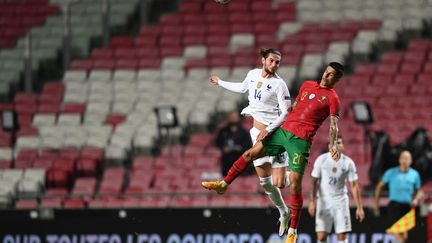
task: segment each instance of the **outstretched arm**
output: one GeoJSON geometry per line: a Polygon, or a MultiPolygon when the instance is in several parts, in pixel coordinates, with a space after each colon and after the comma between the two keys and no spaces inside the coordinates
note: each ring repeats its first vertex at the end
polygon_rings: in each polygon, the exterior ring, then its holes
{"type": "Polygon", "coordinates": [[[338,128],[338,117],[333,115],[331,116],[330,117],[330,122],[329,135],[330,151],[331,155],[334,160],[338,160],[340,157],[340,151],[338,151],[336,144],[337,144],[338,128]]]}
{"type": "Polygon", "coordinates": [[[365,216],[362,203],[361,196],[361,189],[357,181],[357,180],[350,182],[353,196],[357,208],[356,211],[356,219],[362,222],[365,216]]]}
{"type": "Polygon", "coordinates": [[[214,75],[212,75],[209,80],[210,80],[211,83],[217,85],[233,92],[241,93],[245,93],[248,89],[246,78],[243,82],[230,82],[221,80],[220,78],[214,75]]]}

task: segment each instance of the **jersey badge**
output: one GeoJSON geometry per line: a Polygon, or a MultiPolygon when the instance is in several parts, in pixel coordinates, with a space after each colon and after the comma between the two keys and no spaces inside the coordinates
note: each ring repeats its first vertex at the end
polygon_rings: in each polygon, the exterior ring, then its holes
{"type": "Polygon", "coordinates": [[[301,97],[302,102],[306,96],[307,96],[308,92],[304,91],[303,93],[302,91],[301,97]]]}
{"type": "Polygon", "coordinates": [[[259,81],[256,86],[256,88],[260,89],[262,87],[263,83],[260,81],[259,81]]]}
{"type": "Polygon", "coordinates": [[[327,97],[326,96],[322,96],[317,100],[321,103],[322,103],[326,101],[327,99],[327,97]]]}
{"type": "Polygon", "coordinates": [[[308,99],[310,100],[314,99],[316,95],[313,93],[309,95],[308,99]]]}
{"type": "Polygon", "coordinates": [[[333,173],[336,173],[337,172],[337,168],[335,167],[333,167],[332,170],[333,173]]]}

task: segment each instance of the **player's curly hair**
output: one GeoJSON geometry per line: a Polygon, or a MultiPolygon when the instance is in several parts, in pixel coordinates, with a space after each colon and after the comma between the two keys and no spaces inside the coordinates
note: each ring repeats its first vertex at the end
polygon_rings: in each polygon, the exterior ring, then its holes
{"type": "Polygon", "coordinates": [[[270,55],[268,54],[274,54],[280,56],[282,56],[279,50],[272,48],[260,48],[260,52],[261,56],[265,59],[270,55]]]}
{"type": "Polygon", "coordinates": [[[335,68],[336,73],[335,77],[337,78],[341,78],[344,74],[345,69],[343,65],[337,62],[331,62],[327,65],[333,68],[334,70],[335,68]]]}

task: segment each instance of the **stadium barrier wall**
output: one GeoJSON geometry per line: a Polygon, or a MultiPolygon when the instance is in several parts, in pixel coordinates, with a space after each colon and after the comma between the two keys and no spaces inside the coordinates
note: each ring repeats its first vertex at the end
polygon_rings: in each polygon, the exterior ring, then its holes
{"type": "MultiPolygon", "coordinates": [[[[245,243],[284,242],[277,235],[277,224],[278,214],[275,209],[126,209],[122,210],[108,209],[81,210],[18,210],[0,211],[0,243],[141,243],[245,243]]],[[[349,243],[391,243],[394,236],[384,233],[388,223],[384,216],[379,218],[375,217],[366,209],[366,219],[361,224],[354,219],[355,212],[353,208],[351,214],[352,218],[353,232],[348,235],[349,243]]],[[[298,243],[315,243],[314,220],[303,209],[300,223],[298,243]]],[[[426,218],[417,218],[417,226],[409,232],[410,242],[417,243],[426,242],[427,229],[426,218]]],[[[330,243],[336,242],[336,235],[331,235],[329,239],[330,243]]]]}

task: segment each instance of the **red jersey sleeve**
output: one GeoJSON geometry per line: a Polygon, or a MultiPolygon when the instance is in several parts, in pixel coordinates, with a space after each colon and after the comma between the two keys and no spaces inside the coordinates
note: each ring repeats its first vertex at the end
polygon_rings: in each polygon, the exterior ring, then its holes
{"type": "Polygon", "coordinates": [[[331,98],[330,101],[330,116],[334,116],[339,117],[340,113],[340,101],[338,95],[334,93],[331,98]]]}

